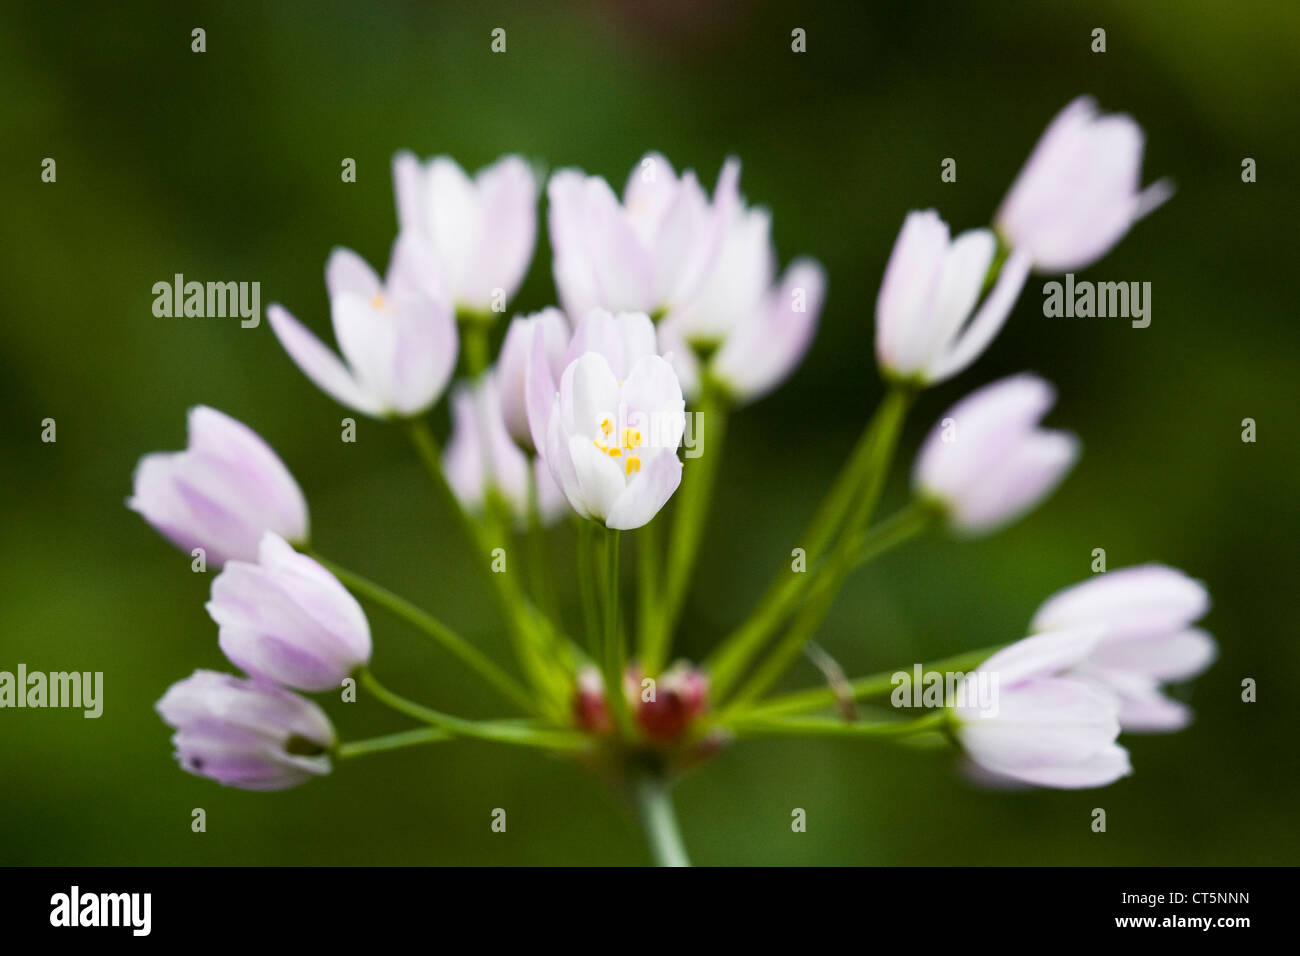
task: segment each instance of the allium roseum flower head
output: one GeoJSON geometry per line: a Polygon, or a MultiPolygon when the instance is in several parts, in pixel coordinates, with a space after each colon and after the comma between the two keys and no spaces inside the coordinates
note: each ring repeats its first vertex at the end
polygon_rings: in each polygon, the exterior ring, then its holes
{"type": "Polygon", "coordinates": [[[544,525],[552,523],[568,512],[567,503],[544,462],[525,453],[512,439],[507,431],[496,383],[497,374],[489,371],[475,385],[460,385],[452,397],[452,433],[443,456],[443,468],[448,482],[462,507],[477,516],[486,510],[491,493],[499,496],[519,526],[525,526],[529,518],[534,484],[536,489],[538,517],[544,525]]]}
{"type": "Polygon", "coordinates": [[[1120,731],[1118,703],[1113,694],[1093,682],[1067,675],[1094,650],[1103,629],[1092,627],[1049,632],[1026,638],[1000,651],[966,677],[965,700],[978,700],[977,686],[997,686],[996,706],[955,705],[956,735],[969,757],[987,774],[1041,786],[1069,789],[1104,786],[1132,772],[1127,752],[1116,740],[1120,731]]]}
{"type": "Polygon", "coordinates": [[[629,176],[621,202],[605,180],[570,168],[555,172],[548,185],[550,238],[554,253],[553,272],[561,303],[571,319],[578,319],[594,308],[664,314],[691,300],[705,279],[719,253],[727,221],[738,198],[739,163],[729,159],[723,166],[711,201],[691,170],[678,175],[665,157],[652,152],[643,157],[629,176]]]}
{"type": "Polygon", "coordinates": [[[1053,595],[1039,608],[1030,626],[1033,631],[1092,625],[1105,626],[1105,635],[1073,672],[1103,684],[1116,693],[1120,702],[1119,720],[1126,731],[1167,731],[1181,729],[1192,720],[1189,707],[1162,694],[1161,684],[1185,681],[1207,669],[1218,652],[1213,637],[1192,625],[1209,609],[1209,596],[1204,585],[1176,569],[1155,563],[1105,572],[1053,595]]]}
{"type": "Polygon", "coordinates": [[[278,303],[268,307],[267,315],[274,333],[295,363],[318,387],[342,404],[370,417],[417,416],[441,397],[454,370],[458,344],[456,324],[451,308],[421,277],[415,246],[409,237],[400,237],[395,244],[386,280],[382,282],[369,264],[348,249],[336,249],[327,261],[326,274],[334,332],[346,364],[278,303]]]}
{"type": "Polygon", "coordinates": [[[611,529],[628,530],[643,526],[656,515],[680,484],[682,467],[676,453],[684,431],[684,400],[674,369],[659,355],[644,355],[631,363],[624,378],[616,374],[605,354],[588,351],[571,362],[564,372],[548,420],[544,457],[556,481],[577,513],[601,522],[611,529]]]}
{"type": "Polygon", "coordinates": [[[410,152],[399,152],[393,159],[393,176],[400,231],[414,238],[418,268],[433,281],[455,308],[489,314],[499,300],[512,300],[527,271],[536,242],[538,185],[529,164],[519,156],[506,156],[480,171],[471,179],[451,157],[437,156],[423,164],[410,152]]]}
{"type": "Polygon", "coordinates": [[[1105,255],[1127,232],[1133,224],[1168,199],[1174,190],[1168,180],[1160,180],[1142,190],[1140,181],[1144,144],[1144,132],[1130,116],[1119,114],[1102,115],[1093,99],[1081,96],[1065,107],[1050,123],[1005,198],[996,216],[997,229],[1011,247],[1027,252],[1039,272],[1058,273],[1081,269],[1105,255]]]}
{"type": "Polygon", "coordinates": [[[939,504],[954,530],[967,534],[986,533],[1018,517],[1035,506],[1057,486],[1079,455],[1078,441],[1072,434],[1039,428],[1038,423],[1054,402],[1054,391],[1046,381],[1027,373],[1002,379],[972,393],[947,412],[927,438],[917,458],[913,479],[918,494],[939,504]]]}
{"type": "Polygon", "coordinates": [[[199,669],[193,675],[171,686],[155,707],[165,722],[177,730],[172,739],[180,766],[188,772],[246,790],[280,790],[296,786],[332,770],[328,753],[336,741],[333,725],[315,703],[271,684],[199,669]]]}
{"type": "Polygon", "coordinates": [[[908,213],[886,267],[876,304],[876,352],[881,369],[892,378],[928,385],[943,381],[966,368],[986,349],[1003,325],[1020,292],[1030,269],[1028,256],[1014,251],[1002,266],[996,283],[981,305],[980,298],[998,244],[990,229],[972,229],[951,240],[948,225],[932,210],[908,213]]]}
{"type": "Polygon", "coordinates": [[[228,658],[248,674],[304,691],[319,692],[338,688],[343,680],[369,661],[372,646],[369,624],[359,604],[335,576],[310,557],[300,554],[274,533],[268,532],[261,541],[257,564],[231,560],[214,580],[207,609],[219,628],[219,645],[228,658]]]}
{"type": "Polygon", "coordinates": [[[219,567],[230,559],[255,560],[262,535],[268,530],[298,544],[306,541],[309,529],[308,506],[296,481],[269,445],[248,426],[214,409],[197,405],[188,415],[188,446],[184,452],[150,454],[141,459],[134,475],[134,492],[127,504],[165,537],[184,550],[204,549],[208,565],[219,567]]]}

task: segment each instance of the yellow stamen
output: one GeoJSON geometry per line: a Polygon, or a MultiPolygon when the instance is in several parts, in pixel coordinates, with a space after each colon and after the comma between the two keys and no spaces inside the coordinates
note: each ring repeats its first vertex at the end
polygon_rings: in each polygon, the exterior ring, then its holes
{"type": "Polygon", "coordinates": [[[607,436],[611,434],[613,429],[610,419],[606,418],[601,423],[600,427],[603,434],[607,436]]]}
{"type": "Polygon", "coordinates": [[[629,456],[626,461],[625,472],[628,476],[641,470],[641,461],[639,457],[635,456],[629,456]]]}

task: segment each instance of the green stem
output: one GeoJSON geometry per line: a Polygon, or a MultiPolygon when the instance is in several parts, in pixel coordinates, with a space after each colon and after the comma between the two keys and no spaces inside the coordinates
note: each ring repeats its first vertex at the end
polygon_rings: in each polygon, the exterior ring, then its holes
{"type": "Polygon", "coordinates": [[[359,671],[361,684],[381,702],[400,713],[458,736],[470,737],[515,745],[561,750],[584,750],[590,748],[590,741],[585,735],[569,731],[541,729],[511,721],[477,721],[460,718],[440,712],[399,695],[380,684],[367,668],[359,671]]]}
{"type": "MultiPolygon", "coordinates": [[[[818,687],[771,698],[762,704],[739,713],[736,719],[741,720],[778,717],[817,710],[839,704],[840,698],[832,687],[818,687]]],[[[899,685],[895,675],[903,673],[910,679],[912,672],[895,669],[850,680],[848,684],[853,700],[860,701],[890,692],[899,685]]],[[[923,665],[923,673],[936,672],[967,672],[981,664],[1006,645],[998,645],[968,652],[923,665]]]]}
{"type": "Polygon", "coordinates": [[[775,646],[747,684],[737,694],[732,706],[742,707],[757,699],[779,680],[789,666],[798,658],[806,644],[817,632],[849,573],[856,567],[873,557],[912,538],[928,527],[935,513],[924,504],[911,504],[867,532],[846,533],[831,560],[827,569],[818,574],[818,579],[787,633],[775,646]]]}
{"type": "Polygon", "coordinates": [[[578,530],[577,573],[588,655],[596,662],[601,662],[600,619],[597,592],[597,566],[594,543],[597,527],[593,521],[581,518],[578,530]]]}
{"type": "Polygon", "coordinates": [[[550,566],[546,550],[545,529],[542,524],[536,474],[530,466],[529,481],[529,512],[527,534],[533,573],[534,597],[543,614],[551,620],[558,622],[560,618],[555,596],[550,566]]]}
{"type": "Polygon", "coordinates": [[[677,821],[668,786],[662,780],[646,775],[639,778],[635,784],[635,795],[639,814],[656,866],[665,867],[690,867],[690,863],[677,821]]]}
{"type": "Polygon", "coordinates": [[[413,729],[377,737],[341,743],[334,749],[334,754],[338,759],[343,759],[451,739],[453,735],[446,731],[435,727],[413,729]]]}
{"type": "Polygon", "coordinates": [[[466,369],[471,379],[477,380],[487,368],[489,363],[488,334],[488,323],[477,318],[460,323],[461,337],[464,347],[466,369]]]}
{"type": "Polygon", "coordinates": [[[750,739],[758,737],[780,736],[857,738],[864,737],[901,737],[942,730],[951,718],[946,708],[911,721],[851,722],[840,719],[815,717],[759,718],[748,716],[734,720],[728,725],[738,737],[750,739]]]}
{"type": "MultiPolygon", "coordinates": [[[[820,568],[826,561],[825,550],[842,525],[851,533],[862,528],[874,510],[905,415],[914,393],[904,386],[892,386],[867,425],[849,460],[843,468],[799,542],[810,565],[820,568]]],[[[814,575],[810,571],[801,572],[788,571],[774,579],[749,618],[727,636],[706,662],[715,699],[721,699],[744,673],[751,661],[800,600],[814,575]]]]}
{"type": "Polygon", "coordinates": [[[626,662],[620,602],[620,569],[621,531],[608,529],[605,536],[605,568],[604,579],[606,594],[603,633],[603,649],[604,675],[607,697],[616,720],[624,732],[630,736],[632,729],[631,713],[623,689],[623,678],[626,662]]]}
{"type": "Polygon", "coordinates": [[[554,717],[563,712],[566,705],[561,699],[568,683],[538,652],[540,637],[533,616],[536,611],[514,583],[508,572],[498,573],[491,569],[491,557],[494,541],[489,532],[463,509],[448,485],[442,469],[440,448],[425,420],[410,422],[410,433],[418,454],[444,505],[457,517],[467,538],[477,551],[475,566],[479,568],[498,603],[508,624],[516,656],[533,685],[542,692],[546,704],[554,717]]]}
{"type": "MultiPolygon", "coordinates": [[[[649,650],[656,624],[656,615],[661,599],[659,525],[653,520],[635,531],[637,550],[637,620],[638,657],[644,671],[648,674],[654,674],[658,668],[652,670],[649,650]]],[[[661,667],[664,662],[660,659],[657,663],[661,667]]]]}
{"type": "Polygon", "coordinates": [[[721,460],[727,417],[727,404],[720,390],[709,382],[706,376],[695,414],[704,427],[695,435],[701,455],[695,459],[688,459],[674,509],[671,537],[665,569],[664,596],[644,649],[642,662],[648,674],[655,674],[669,656],[672,640],[693,575],[721,460]]]}
{"type": "Polygon", "coordinates": [[[457,633],[434,617],[400,596],[312,551],[311,556],[340,580],[350,590],[383,607],[431,637],[485,680],[512,702],[526,711],[535,710],[535,702],[525,688],[457,633]]]}

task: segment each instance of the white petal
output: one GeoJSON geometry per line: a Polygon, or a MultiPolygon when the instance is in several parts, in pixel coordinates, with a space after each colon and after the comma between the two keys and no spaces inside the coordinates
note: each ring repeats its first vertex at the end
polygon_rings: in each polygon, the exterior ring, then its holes
{"type": "Polygon", "coordinates": [[[1175,568],[1153,563],[1105,572],[1055,594],[1042,604],[1033,618],[1030,629],[1041,630],[1088,622],[1104,623],[1115,641],[1180,630],[1206,613],[1209,607],[1209,595],[1203,584],[1175,568]]]}
{"type": "Polygon", "coordinates": [[[326,284],[330,298],[347,293],[365,299],[369,299],[382,291],[380,280],[374,269],[360,256],[348,248],[338,247],[332,251],[325,268],[326,284]]]}
{"type": "Polygon", "coordinates": [[[925,357],[908,351],[908,341],[923,339],[918,330],[932,328],[936,300],[949,240],[949,228],[933,210],[908,213],[888,261],[876,302],[876,349],[881,367],[905,377],[924,370],[925,357]]]}
{"type": "Polygon", "coordinates": [[[650,456],[643,456],[642,470],[633,476],[612,507],[606,519],[607,527],[618,530],[629,530],[641,527],[646,524],[658,513],[680,484],[682,473],[682,464],[674,452],[664,449],[650,456]]]}
{"type": "Polygon", "coordinates": [[[594,445],[592,439],[579,435],[572,435],[567,442],[580,490],[581,498],[589,515],[604,521],[610,514],[626,486],[621,463],[594,445]]]}
{"type": "Polygon", "coordinates": [[[943,381],[965,369],[982,353],[997,335],[1018,298],[1030,271],[1031,260],[1027,252],[1018,250],[1012,252],[1003,265],[993,289],[953,346],[931,365],[928,375],[928,383],[933,384],[943,381]]]}
{"type": "Polygon", "coordinates": [[[1080,446],[1077,437],[1065,432],[1040,430],[1031,433],[967,487],[951,504],[951,524],[959,531],[970,534],[986,533],[1013,521],[1034,508],[1058,486],[1079,456],[1080,446]]]}
{"type": "Polygon", "coordinates": [[[378,417],[384,413],[383,402],[356,381],[342,361],[296,319],[278,304],[272,304],[267,311],[267,317],[276,336],[290,357],[315,385],[340,403],[366,415],[378,417]]]}

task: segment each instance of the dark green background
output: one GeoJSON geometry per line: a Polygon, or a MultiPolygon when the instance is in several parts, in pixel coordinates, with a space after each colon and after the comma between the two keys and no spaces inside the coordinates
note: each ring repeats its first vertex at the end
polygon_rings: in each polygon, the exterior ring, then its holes
{"type": "MultiPolygon", "coordinates": [[[[46,4],[6,5],[0,17],[0,103],[4,117],[0,348],[4,486],[0,509],[0,668],[104,670],[106,710],[96,722],[69,711],[0,711],[0,863],[631,863],[648,859],[631,815],[584,773],[541,755],[466,741],[356,761],[297,791],[258,796],[179,772],[152,702],[195,667],[225,667],[203,604],[210,583],[123,505],[139,455],[183,446],[185,409],[207,402],[251,424],[282,454],[309,496],[318,547],[426,605],[494,653],[506,653],[497,616],[399,432],[362,418],[356,445],[339,442],[340,410],[293,368],[267,327],[243,331],[235,320],[154,318],[151,285],[178,272],[198,280],[254,280],[320,331],[329,327],[321,270],[330,246],[343,243],[382,264],[395,229],[388,164],[395,149],[449,153],[473,169],[508,151],[622,180],[644,150],[658,149],[712,181],[725,154],[742,157],[744,192],[772,209],[781,259],[811,253],[828,267],[829,297],[812,355],[788,386],[736,419],[684,632],[684,650],[697,657],[741,615],[789,550],[881,391],[873,366],[872,312],[883,265],[906,210],[935,205],[956,230],[986,223],[1046,121],[1076,93],[1134,114],[1149,133],[1144,179],[1172,175],[1179,193],[1085,277],[1153,283],[1152,325],[1041,317],[1041,280],[1031,280],[1005,331],[972,370],[922,398],[886,506],[903,501],[905,468],[925,429],[965,391],[1026,367],[1058,383],[1062,396],[1050,420],[1083,436],[1085,456],[1062,490],[1025,521],[986,541],[926,539],[863,570],[837,604],[819,640],[854,674],[1017,638],[1044,596],[1087,575],[1092,548],[1105,547],[1111,567],[1162,559],[1208,582],[1222,659],[1189,690],[1199,720],[1173,737],[1126,737],[1137,773],[1105,791],[988,793],[961,781],[951,756],[865,744],[788,741],[739,745],[678,788],[683,831],[698,863],[1292,863],[1296,861],[1297,514],[1296,102],[1300,4],[1173,0],[1160,3],[842,3],[801,10],[742,3],[205,4],[109,5],[74,13],[46,4]],[[489,30],[507,28],[508,54],[489,53],[489,30]],[[1242,678],[1259,681],[1259,703],[1239,702],[1242,678]],[[1108,29],[1108,53],[1088,51],[1093,27],[1108,29]],[[958,159],[958,183],[940,183],[940,160],[958,159]],[[342,157],[358,160],[358,183],[340,183],[342,157]],[[790,53],[792,27],[807,29],[808,53],[790,53]],[[508,833],[490,833],[492,808],[507,808],[508,833]],[[808,833],[790,832],[791,808],[808,810],[808,833]],[[43,157],[58,160],[57,184],[39,182],[43,157]],[[44,417],[57,419],[58,444],[39,442],[44,417]],[[207,53],[190,53],[192,27],[207,29],[207,53]],[[1242,418],[1258,421],[1258,443],[1240,442],[1242,418]],[[1244,156],[1258,160],[1258,183],[1240,181],[1244,156]],[[1106,835],[1088,828],[1096,806],[1109,811],[1106,835]],[[207,809],[207,833],[189,831],[193,807],[207,809]]],[[[489,716],[494,705],[468,676],[414,633],[374,610],[377,675],[443,710],[489,716]]],[[[346,739],[403,727],[395,716],[367,703],[328,706],[346,739]]],[[[537,308],[554,299],[544,243],[516,305],[537,308]]]]}

